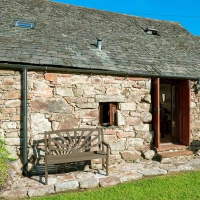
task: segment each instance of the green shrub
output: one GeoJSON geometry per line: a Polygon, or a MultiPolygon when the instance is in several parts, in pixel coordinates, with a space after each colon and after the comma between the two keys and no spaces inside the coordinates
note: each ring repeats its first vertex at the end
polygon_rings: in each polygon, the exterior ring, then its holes
{"type": "Polygon", "coordinates": [[[10,157],[9,159],[10,153],[8,151],[5,146],[5,142],[4,142],[2,137],[1,136],[0,134],[0,190],[2,190],[5,184],[7,179],[9,178],[10,174],[9,166],[8,161],[9,163],[10,157]]]}

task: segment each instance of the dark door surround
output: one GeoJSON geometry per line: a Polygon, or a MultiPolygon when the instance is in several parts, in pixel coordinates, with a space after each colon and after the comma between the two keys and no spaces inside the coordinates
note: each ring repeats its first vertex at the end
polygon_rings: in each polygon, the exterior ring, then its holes
{"type": "MultiPolygon", "coordinates": [[[[177,99],[178,105],[176,122],[177,126],[177,137],[178,141],[180,144],[188,146],[189,145],[190,131],[190,86],[189,88],[190,83],[189,80],[172,80],[168,79],[166,80],[168,83],[172,83],[176,85],[176,92],[178,96],[177,99]]],[[[162,83],[164,79],[160,80],[160,78],[153,78],[152,81],[152,112],[153,118],[152,125],[154,133],[154,145],[156,148],[160,148],[160,135],[161,137],[160,128],[160,83],[162,80],[162,83]]]]}
{"type": "Polygon", "coordinates": [[[160,78],[156,78],[152,79],[152,109],[153,121],[152,126],[154,133],[154,145],[156,148],[160,148],[160,78]]]}

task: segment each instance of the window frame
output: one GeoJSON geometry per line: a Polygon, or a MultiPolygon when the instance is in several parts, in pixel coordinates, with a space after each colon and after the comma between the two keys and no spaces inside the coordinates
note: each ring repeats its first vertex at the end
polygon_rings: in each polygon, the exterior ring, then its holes
{"type": "Polygon", "coordinates": [[[13,26],[16,27],[30,29],[34,29],[35,25],[35,22],[30,20],[19,19],[15,19],[13,23],[13,26]]]}
{"type": "Polygon", "coordinates": [[[99,125],[104,126],[116,126],[117,124],[117,117],[118,103],[114,102],[100,102],[99,105],[98,109],[99,111],[99,125]],[[106,122],[105,123],[104,119],[105,121],[104,116],[108,111],[108,118],[106,122]]]}

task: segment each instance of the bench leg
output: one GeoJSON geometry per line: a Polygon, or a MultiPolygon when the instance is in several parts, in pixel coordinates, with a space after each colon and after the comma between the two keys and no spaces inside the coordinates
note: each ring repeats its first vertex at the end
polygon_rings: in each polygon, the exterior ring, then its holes
{"type": "Polygon", "coordinates": [[[109,162],[108,164],[109,158],[108,160],[108,156],[107,154],[106,163],[106,176],[108,176],[109,172],[108,173],[108,168],[109,162]]]}
{"type": "Polygon", "coordinates": [[[109,164],[109,148],[107,148],[106,162],[106,176],[110,175],[109,174],[108,168],[109,164]]]}
{"type": "Polygon", "coordinates": [[[102,158],[102,170],[106,169],[105,168],[105,160],[106,159],[102,158]]]}
{"type": "Polygon", "coordinates": [[[48,185],[48,165],[46,161],[46,156],[45,158],[45,185],[48,185]]]}

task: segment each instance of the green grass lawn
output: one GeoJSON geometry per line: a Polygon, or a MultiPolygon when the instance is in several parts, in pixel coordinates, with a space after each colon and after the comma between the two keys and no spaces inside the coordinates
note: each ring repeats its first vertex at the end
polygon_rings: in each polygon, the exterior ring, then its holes
{"type": "Polygon", "coordinates": [[[70,192],[48,196],[37,198],[32,198],[30,199],[39,200],[82,200],[135,200],[187,200],[200,200],[200,171],[195,171],[193,172],[181,173],[174,175],[169,175],[157,177],[147,178],[134,182],[129,182],[117,185],[112,187],[106,188],[101,188],[80,192],[78,191],[74,192],[70,192]]]}

